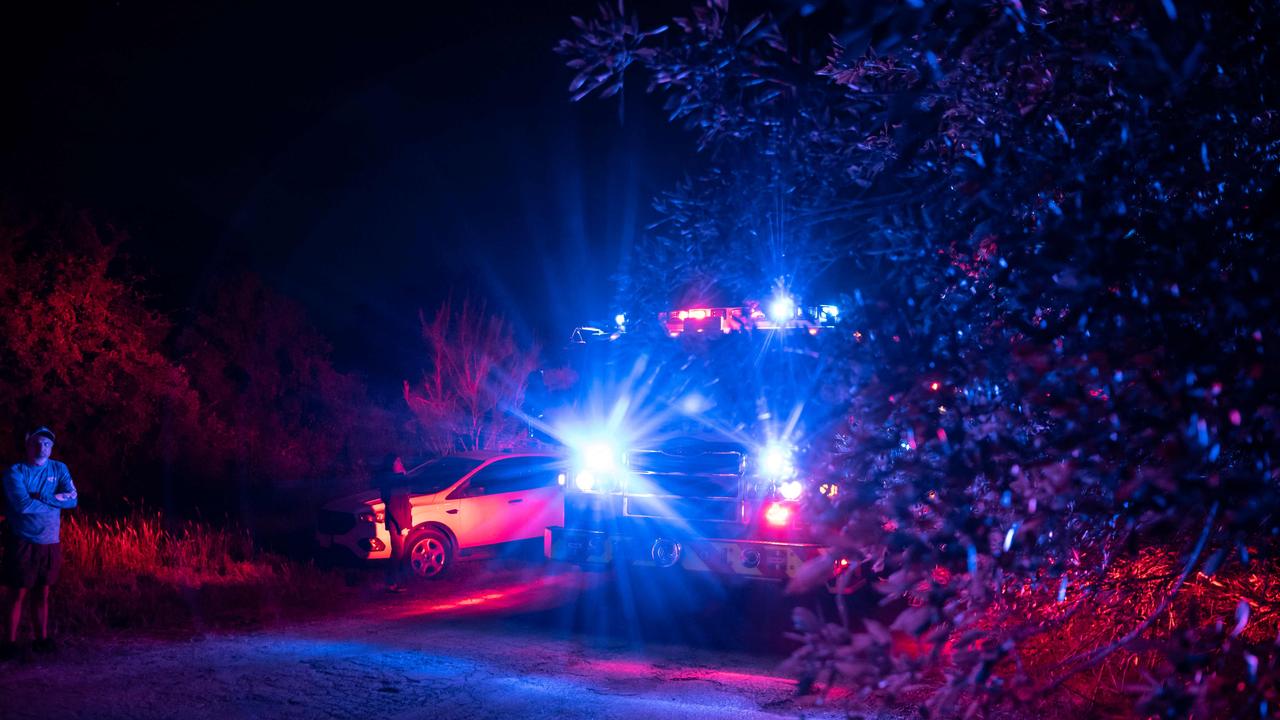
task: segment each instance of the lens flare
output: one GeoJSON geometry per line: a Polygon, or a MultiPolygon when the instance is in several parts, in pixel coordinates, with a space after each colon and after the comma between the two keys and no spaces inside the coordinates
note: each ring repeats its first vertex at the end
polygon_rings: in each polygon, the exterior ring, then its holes
{"type": "Polygon", "coordinates": [[[796,305],[794,299],[787,295],[779,295],[772,299],[769,305],[769,313],[770,319],[779,324],[784,323],[794,318],[796,313],[796,305]]]}
{"type": "Polygon", "coordinates": [[[781,503],[773,503],[766,508],[765,517],[766,522],[774,526],[784,526],[789,523],[791,515],[791,508],[781,503]]]}
{"type": "Polygon", "coordinates": [[[794,474],[795,469],[790,448],[780,444],[775,443],[768,445],[761,454],[759,459],[761,470],[765,476],[779,480],[787,478],[794,474]]]}
{"type": "Polygon", "coordinates": [[[587,444],[582,448],[581,455],[583,465],[588,470],[602,473],[616,470],[618,453],[611,443],[603,441],[596,441],[587,444]]]}

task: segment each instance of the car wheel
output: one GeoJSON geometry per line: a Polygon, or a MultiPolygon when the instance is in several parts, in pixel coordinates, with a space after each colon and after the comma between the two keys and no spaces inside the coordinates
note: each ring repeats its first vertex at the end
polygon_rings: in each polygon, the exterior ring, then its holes
{"type": "Polygon", "coordinates": [[[453,550],[449,539],[440,531],[428,528],[417,531],[407,541],[406,553],[410,568],[416,576],[425,579],[437,579],[443,577],[453,566],[453,550]]]}

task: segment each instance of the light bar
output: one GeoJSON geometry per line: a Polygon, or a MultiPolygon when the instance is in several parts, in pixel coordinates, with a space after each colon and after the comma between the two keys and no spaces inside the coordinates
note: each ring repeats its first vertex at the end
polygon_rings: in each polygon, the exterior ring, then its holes
{"type": "Polygon", "coordinates": [[[795,318],[796,314],[796,304],[794,299],[788,295],[784,294],[779,294],[771,300],[768,308],[768,312],[770,319],[779,324],[785,323],[795,318]]]}

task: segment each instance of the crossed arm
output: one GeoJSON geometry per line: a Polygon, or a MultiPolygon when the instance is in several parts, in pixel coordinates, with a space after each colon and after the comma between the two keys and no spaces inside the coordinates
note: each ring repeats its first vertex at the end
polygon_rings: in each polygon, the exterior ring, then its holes
{"type": "Polygon", "coordinates": [[[69,473],[65,473],[57,482],[54,492],[50,498],[40,500],[52,506],[63,509],[69,509],[77,506],[78,494],[69,473]]]}
{"type": "Polygon", "coordinates": [[[52,493],[45,494],[29,492],[14,472],[10,471],[5,473],[3,484],[4,492],[10,508],[17,513],[32,513],[41,512],[44,506],[65,509],[75,508],[77,504],[78,495],[69,473],[59,478],[52,493]]]}

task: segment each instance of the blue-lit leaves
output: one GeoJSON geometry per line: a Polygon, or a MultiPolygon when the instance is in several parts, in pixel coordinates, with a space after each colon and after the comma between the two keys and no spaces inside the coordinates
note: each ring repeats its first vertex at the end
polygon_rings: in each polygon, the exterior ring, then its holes
{"type": "MultiPolygon", "coordinates": [[[[1280,399],[1274,361],[1280,282],[1273,272],[1279,230],[1271,209],[1280,158],[1280,125],[1273,108],[1280,81],[1263,60],[1275,42],[1256,29],[1280,22],[1280,8],[1258,2],[1237,13],[1206,6],[1169,24],[1160,6],[1010,3],[998,3],[999,14],[953,8],[944,26],[920,12],[885,7],[900,35],[871,53],[863,37],[833,51],[817,85],[799,83],[795,104],[817,97],[834,120],[819,127],[805,117],[766,117],[731,97],[741,84],[724,73],[687,91],[732,122],[736,134],[700,159],[712,165],[737,157],[770,157],[771,166],[743,168],[743,178],[672,209],[663,231],[675,227],[668,254],[644,252],[656,288],[688,252],[720,259],[714,282],[737,281],[758,266],[750,237],[813,238],[826,229],[841,241],[823,249],[845,264],[830,277],[853,297],[842,346],[829,352],[838,385],[852,400],[840,423],[834,472],[858,491],[858,500],[831,512],[842,541],[899,577],[910,602],[952,622],[948,607],[965,607],[965,621],[1028,622],[1029,646],[1059,648],[1088,636],[1108,639],[1080,648],[1087,658],[1136,622],[1095,600],[1102,589],[1135,586],[1125,569],[1148,554],[1172,560],[1154,573],[1166,591],[1193,550],[1210,505],[1223,502],[1202,556],[1223,558],[1214,579],[1240,579],[1239,552],[1272,558],[1278,550],[1265,509],[1280,506],[1271,458],[1280,399]],[[947,599],[909,593],[939,567],[973,574],[973,590],[947,599]],[[1088,635],[1052,630],[1066,609],[1089,621],[1088,635]],[[770,172],[788,181],[774,188],[752,181],[770,172]],[[977,253],[977,238],[988,236],[993,251],[977,253]],[[767,148],[761,128],[781,138],[767,148]],[[715,246],[699,237],[738,238],[715,246]],[[734,203],[723,202],[719,191],[739,193],[734,203]]],[[[1142,637],[1154,657],[1191,627],[1180,614],[1166,613],[1142,637]]],[[[1198,661],[1176,654],[1144,667],[1226,667],[1213,646],[1198,661]]],[[[1038,688],[1056,677],[1027,677],[1012,662],[1003,680],[1038,688]]],[[[1181,692],[1195,673],[1170,670],[1165,687],[1181,692]]],[[[960,690],[1008,699],[993,682],[960,690]]],[[[1106,677],[1137,676],[1111,664],[1128,649],[1106,659],[1106,677]]],[[[1227,617],[1238,598],[1216,599],[1213,612],[1227,617]]],[[[953,674],[972,684],[980,663],[953,674]]],[[[1128,714],[1160,714],[1170,707],[1156,704],[1128,714]]],[[[1129,698],[1127,687],[1108,685],[1112,697],[1129,698]]],[[[1153,594],[1140,618],[1164,596],[1153,594]]],[[[1245,715],[1237,704],[1221,716],[1245,715]]]]}
{"type": "Polygon", "coordinates": [[[935,78],[939,78],[944,74],[937,55],[931,50],[925,52],[926,61],[934,74],[935,78]]]}
{"type": "Polygon", "coordinates": [[[1068,134],[1065,127],[1059,119],[1051,117],[1050,120],[1063,142],[1069,144],[1071,143],[1071,139],[1068,134]]]}

